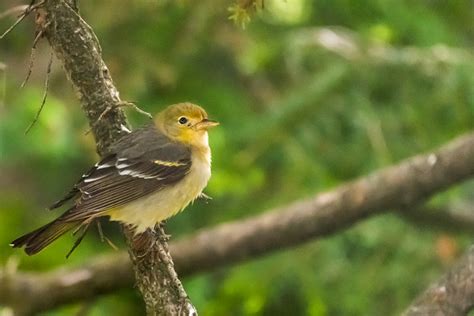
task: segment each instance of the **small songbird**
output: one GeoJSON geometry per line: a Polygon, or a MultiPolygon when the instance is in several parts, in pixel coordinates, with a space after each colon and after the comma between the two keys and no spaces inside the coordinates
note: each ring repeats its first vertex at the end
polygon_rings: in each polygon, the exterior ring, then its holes
{"type": "Polygon", "coordinates": [[[201,195],[211,175],[211,153],[208,141],[208,129],[220,123],[209,119],[204,109],[191,103],[180,103],[168,107],[156,115],[152,123],[136,130],[124,136],[111,146],[109,153],[78,181],[66,196],[52,205],[49,209],[55,209],[74,198],[73,205],[57,219],[11,242],[11,247],[24,247],[25,252],[29,255],[35,254],[65,233],[73,229],[87,228],[97,218],[107,216],[113,221],[118,221],[133,227],[136,234],[141,233],[184,209],[189,203],[201,195]]]}

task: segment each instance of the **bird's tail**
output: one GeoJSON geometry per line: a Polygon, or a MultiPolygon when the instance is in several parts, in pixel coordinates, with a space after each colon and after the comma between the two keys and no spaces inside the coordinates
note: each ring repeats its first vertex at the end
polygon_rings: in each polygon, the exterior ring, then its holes
{"type": "Polygon", "coordinates": [[[66,221],[61,217],[39,228],[12,241],[10,245],[15,248],[20,248],[24,247],[25,252],[29,255],[32,255],[37,253],[61,236],[72,229],[80,226],[83,221],[82,220],[70,221],[66,221]]]}

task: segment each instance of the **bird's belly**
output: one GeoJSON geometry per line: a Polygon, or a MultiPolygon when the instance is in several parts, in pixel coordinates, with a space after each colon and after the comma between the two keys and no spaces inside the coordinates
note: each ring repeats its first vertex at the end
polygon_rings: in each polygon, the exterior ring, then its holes
{"type": "Polygon", "coordinates": [[[156,192],[125,205],[112,210],[107,213],[112,221],[119,221],[130,225],[135,226],[135,233],[142,233],[148,228],[152,228],[158,223],[174,215],[185,208],[191,202],[200,195],[207,183],[210,177],[210,166],[195,165],[194,162],[190,172],[181,180],[175,184],[164,188],[156,192]]]}

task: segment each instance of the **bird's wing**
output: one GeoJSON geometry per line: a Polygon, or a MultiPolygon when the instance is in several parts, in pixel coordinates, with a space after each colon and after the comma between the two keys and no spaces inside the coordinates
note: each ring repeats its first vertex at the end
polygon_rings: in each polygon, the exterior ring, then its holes
{"type": "Polygon", "coordinates": [[[191,153],[189,147],[173,142],[154,128],[150,126],[135,131],[121,138],[117,143],[113,145],[109,154],[80,179],[71,192],[63,199],[55,203],[51,208],[58,207],[72,197],[77,197],[75,206],[70,213],[70,220],[77,220],[77,217],[83,217],[85,212],[90,215],[100,213],[105,210],[121,206],[175,183],[182,179],[189,172],[191,165],[191,153]]]}

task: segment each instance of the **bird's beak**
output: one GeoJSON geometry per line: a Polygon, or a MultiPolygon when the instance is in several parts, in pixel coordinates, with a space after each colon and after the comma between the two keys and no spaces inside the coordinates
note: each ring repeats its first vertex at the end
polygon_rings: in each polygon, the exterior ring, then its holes
{"type": "Polygon", "coordinates": [[[220,123],[214,120],[211,120],[206,118],[196,124],[195,127],[198,130],[206,130],[213,127],[218,126],[220,123]]]}

